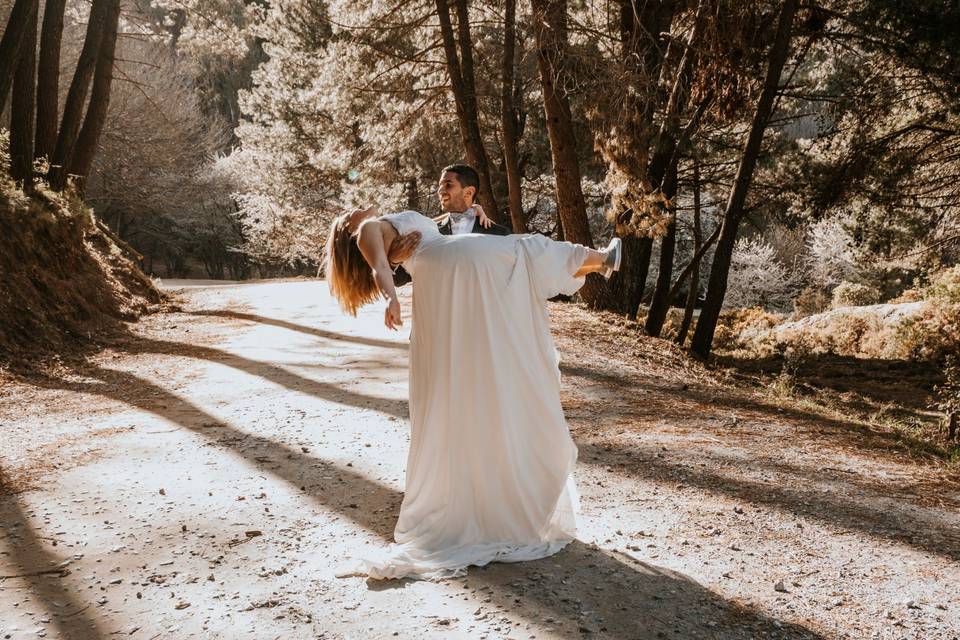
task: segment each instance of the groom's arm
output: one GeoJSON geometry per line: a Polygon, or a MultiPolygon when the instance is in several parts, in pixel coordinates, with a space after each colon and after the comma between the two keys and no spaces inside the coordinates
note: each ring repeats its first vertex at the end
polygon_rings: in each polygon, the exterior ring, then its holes
{"type": "Polygon", "coordinates": [[[398,288],[411,282],[412,278],[402,265],[398,265],[393,273],[394,286],[398,288]]]}
{"type": "Polygon", "coordinates": [[[415,231],[405,235],[399,236],[392,242],[387,255],[389,264],[393,272],[393,279],[395,287],[400,287],[412,281],[411,276],[406,271],[400,263],[408,259],[413,253],[420,241],[421,237],[420,232],[415,231]]]}
{"type": "Polygon", "coordinates": [[[493,223],[490,227],[486,228],[481,227],[482,231],[481,232],[485,234],[504,236],[509,235],[513,232],[510,229],[502,225],[496,224],[498,223],[493,223]]]}
{"type": "Polygon", "coordinates": [[[475,222],[473,230],[474,233],[503,236],[509,235],[513,232],[509,228],[494,222],[486,215],[481,205],[477,204],[473,206],[478,217],[475,222]]]}

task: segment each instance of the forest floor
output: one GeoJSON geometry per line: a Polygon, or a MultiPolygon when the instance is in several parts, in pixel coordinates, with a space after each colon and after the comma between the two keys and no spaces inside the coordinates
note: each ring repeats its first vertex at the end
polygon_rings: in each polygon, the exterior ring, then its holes
{"type": "Polygon", "coordinates": [[[437,582],[379,582],[334,576],[348,557],[389,542],[402,494],[407,437],[407,328],[396,334],[383,329],[379,304],[350,320],[331,301],[324,282],[298,280],[238,284],[166,283],[179,288],[180,311],[146,317],[105,349],[82,360],[67,359],[44,372],[0,382],[0,638],[413,638],[718,638],[960,638],[960,484],[955,466],[850,412],[816,410],[809,402],[778,396],[726,369],[703,369],[665,341],[647,339],[575,305],[552,304],[553,327],[563,362],[563,404],[580,455],[576,473],[582,504],[580,538],[554,557],[528,563],[472,568],[466,578],[437,582]]]}

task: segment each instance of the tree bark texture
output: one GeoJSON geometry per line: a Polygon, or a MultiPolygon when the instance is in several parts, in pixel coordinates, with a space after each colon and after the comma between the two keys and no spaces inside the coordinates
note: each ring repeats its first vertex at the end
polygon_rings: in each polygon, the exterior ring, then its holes
{"type": "MultiPolygon", "coordinates": [[[[673,217],[668,232],[662,240],[661,259],[661,268],[647,317],[645,332],[652,336],[659,336],[670,306],[680,286],[694,265],[698,265],[703,253],[716,239],[720,230],[719,226],[705,245],[695,250],[694,257],[671,287],[670,280],[672,275],[676,238],[675,206],[673,208],[673,217]],[[669,257],[669,265],[665,262],[669,257]]],[[[708,93],[698,107],[688,123],[671,143],[672,151],[669,157],[668,171],[662,185],[663,194],[672,202],[675,198],[678,190],[677,175],[680,152],[686,148],[692,131],[698,127],[700,119],[705,109],[712,99],[712,93],[708,93]]]]}
{"type": "Polygon", "coordinates": [[[719,238],[714,255],[706,296],[691,343],[691,350],[697,357],[705,359],[709,356],[716,327],[726,290],[728,276],[739,225],[761,147],[763,136],[771,115],[783,68],[788,58],[792,23],[797,10],[797,0],[784,0],[779,15],[777,29],[768,58],[768,67],[764,83],[725,209],[719,238]]]}
{"type": "Polygon", "coordinates": [[[458,122],[467,161],[476,169],[480,179],[480,187],[477,199],[491,218],[498,223],[502,221],[493,190],[489,163],[480,129],[476,95],[468,10],[466,0],[455,0],[458,19],[457,34],[455,38],[449,8],[449,0],[436,0],[437,11],[458,122]],[[459,56],[456,48],[459,40],[459,56]]]}
{"type": "Polygon", "coordinates": [[[519,129],[518,116],[514,96],[516,25],[516,0],[505,0],[505,26],[501,81],[501,115],[502,137],[505,171],[507,180],[509,212],[514,233],[527,233],[527,220],[522,205],[522,178],[520,170],[518,149],[519,141],[518,133],[519,129]]]}
{"type": "Polygon", "coordinates": [[[417,178],[414,176],[409,178],[408,178],[405,184],[405,192],[408,210],[420,211],[420,201],[417,178]]]}
{"type": "Polygon", "coordinates": [[[701,220],[701,194],[699,164],[694,158],[693,169],[693,202],[694,216],[693,221],[694,255],[691,261],[690,283],[685,303],[684,314],[675,340],[678,345],[682,346],[685,342],[692,320],[699,291],[701,252],[703,244],[701,220]]]}
{"type": "Polygon", "coordinates": [[[623,314],[631,320],[636,320],[641,303],[644,296],[650,261],[652,254],[653,240],[648,237],[638,237],[632,233],[621,238],[623,245],[623,258],[621,264],[621,270],[613,275],[610,281],[602,308],[608,310],[623,314]]]}
{"type": "Polygon", "coordinates": [[[37,31],[38,27],[38,3],[34,3],[33,10],[26,23],[13,83],[13,94],[11,106],[10,153],[11,162],[10,173],[15,181],[22,182],[24,191],[28,192],[32,191],[33,171],[33,141],[34,129],[37,31]]]}
{"type": "Polygon", "coordinates": [[[636,178],[638,182],[646,177],[651,145],[655,136],[653,120],[657,105],[662,99],[658,78],[664,71],[667,47],[661,43],[661,33],[670,31],[670,27],[677,9],[677,2],[673,0],[621,0],[621,42],[624,68],[635,76],[637,86],[628,105],[632,125],[630,151],[637,161],[629,165],[636,170],[636,178]]]}
{"type": "Polygon", "coordinates": [[[66,186],[68,166],[72,160],[83,119],[84,108],[99,55],[101,42],[110,7],[115,4],[115,0],[93,0],[84,42],[64,105],[59,132],[51,161],[49,180],[51,187],[56,190],[61,190],[66,186]]]}
{"type": "MultiPolygon", "coordinates": [[[[644,332],[650,336],[659,336],[669,310],[671,301],[670,291],[673,277],[673,264],[675,253],[677,230],[675,215],[675,207],[671,206],[670,214],[675,217],[670,223],[666,233],[661,239],[658,276],[645,323],[644,332]]],[[[674,200],[677,190],[677,160],[675,156],[663,181],[663,193],[670,201],[674,200]]]]}
{"type": "MultiPolygon", "coordinates": [[[[581,176],[568,95],[564,87],[564,67],[566,63],[567,33],[565,0],[532,0],[534,31],[546,122],[556,183],[557,206],[565,240],[593,248],[581,182],[581,176]]],[[[579,291],[583,300],[592,306],[599,305],[605,286],[598,276],[588,276],[586,285],[579,291]]]]}
{"type": "Polygon", "coordinates": [[[689,92],[692,79],[692,71],[696,57],[695,50],[703,29],[705,1],[701,0],[698,5],[693,26],[688,36],[687,42],[677,68],[663,113],[663,119],[654,140],[652,157],[647,172],[647,178],[652,187],[663,189],[662,184],[667,174],[671,169],[675,170],[677,161],[676,156],[680,130],[680,116],[689,100],[689,92]]]}
{"type": "MultiPolygon", "coordinates": [[[[656,79],[660,73],[665,55],[665,47],[660,44],[660,33],[669,30],[676,8],[673,0],[620,0],[620,34],[623,66],[636,80],[636,85],[627,104],[626,118],[622,124],[628,139],[625,148],[629,150],[626,158],[613,157],[611,164],[628,177],[631,184],[637,187],[647,178],[650,149],[654,136],[653,117],[659,96],[656,79]]],[[[599,307],[624,314],[631,319],[636,319],[644,293],[652,249],[652,239],[646,237],[638,238],[629,235],[622,238],[624,253],[620,271],[612,277],[608,285],[605,298],[599,307]]],[[[621,209],[622,205],[615,200],[613,204],[615,209],[621,209]]]]}
{"type": "Polygon", "coordinates": [[[38,158],[51,158],[56,144],[59,94],[59,81],[61,45],[64,18],[65,0],[46,0],[41,30],[37,77],[36,104],[36,129],[34,155],[38,158]]]}
{"type": "Polygon", "coordinates": [[[28,22],[36,20],[36,13],[39,0],[16,0],[12,8],[7,24],[0,42],[0,114],[4,111],[7,99],[14,81],[18,61],[28,29],[28,22]]]}
{"type": "Polygon", "coordinates": [[[85,119],[76,144],[73,157],[68,165],[68,173],[78,177],[78,187],[81,192],[92,165],[108,112],[114,65],[114,59],[120,9],[120,0],[110,0],[106,14],[105,25],[99,49],[90,100],[85,119]]]}

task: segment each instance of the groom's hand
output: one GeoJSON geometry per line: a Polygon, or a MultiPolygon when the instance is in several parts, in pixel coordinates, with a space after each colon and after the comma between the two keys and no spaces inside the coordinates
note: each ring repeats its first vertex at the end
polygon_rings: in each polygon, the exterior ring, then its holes
{"type": "Polygon", "coordinates": [[[399,236],[394,240],[389,249],[387,258],[391,266],[398,265],[406,260],[411,256],[418,245],[422,237],[420,232],[415,231],[408,234],[399,236]]]}

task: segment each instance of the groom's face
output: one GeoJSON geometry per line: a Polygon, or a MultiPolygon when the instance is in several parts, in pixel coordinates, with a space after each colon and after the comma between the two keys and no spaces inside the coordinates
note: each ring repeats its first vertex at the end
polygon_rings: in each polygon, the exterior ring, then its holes
{"type": "Polygon", "coordinates": [[[457,173],[446,171],[441,176],[438,185],[438,195],[442,210],[446,212],[461,212],[472,206],[475,189],[471,187],[464,188],[460,182],[457,173]]]}

